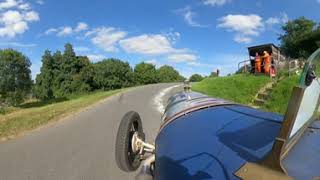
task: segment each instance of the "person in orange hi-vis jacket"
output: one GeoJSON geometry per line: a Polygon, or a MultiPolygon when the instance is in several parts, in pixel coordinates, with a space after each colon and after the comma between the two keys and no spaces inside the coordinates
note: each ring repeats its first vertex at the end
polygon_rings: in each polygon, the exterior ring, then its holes
{"type": "Polygon", "coordinates": [[[261,58],[258,53],[259,52],[256,52],[255,61],[255,73],[261,73],[261,58]]]}
{"type": "Polygon", "coordinates": [[[268,75],[270,74],[270,67],[271,63],[270,54],[266,51],[262,52],[264,53],[264,57],[263,55],[264,61],[264,66],[265,74],[268,75]]]}

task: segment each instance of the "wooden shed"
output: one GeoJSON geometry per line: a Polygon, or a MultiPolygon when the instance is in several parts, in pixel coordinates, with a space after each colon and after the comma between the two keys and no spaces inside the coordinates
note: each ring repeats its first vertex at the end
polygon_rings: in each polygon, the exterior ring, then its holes
{"type": "Polygon", "coordinates": [[[267,44],[265,44],[256,46],[248,47],[249,57],[249,59],[253,59],[255,56],[256,52],[258,52],[261,57],[263,55],[263,51],[267,51],[271,56],[275,64],[279,64],[279,63],[284,61],[287,59],[281,53],[280,48],[275,45],[271,43],[267,44]]]}

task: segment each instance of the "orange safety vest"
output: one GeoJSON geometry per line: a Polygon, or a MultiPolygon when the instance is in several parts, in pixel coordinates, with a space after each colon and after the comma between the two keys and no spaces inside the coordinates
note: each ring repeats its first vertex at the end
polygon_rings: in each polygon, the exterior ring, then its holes
{"type": "Polygon", "coordinates": [[[269,74],[270,72],[270,66],[271,62],[270,59],[270,55],[268,54],[267,53],[264,57],[264,69],[266,74],[269,74]]]}
{"type": "Polygon", "coordinates": [[[261,60],[260,56],[258,57],[256,57],[255,60],[255,72],[256,72],[260,73],[261,71],[261,60]]]}

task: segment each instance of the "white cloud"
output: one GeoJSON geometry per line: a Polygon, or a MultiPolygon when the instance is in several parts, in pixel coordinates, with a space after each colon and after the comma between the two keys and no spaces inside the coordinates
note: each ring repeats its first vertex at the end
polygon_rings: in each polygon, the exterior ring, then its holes
{"type": "Polygon", "coordinates": [[[264,25],[263,26],[262,18],[259,16],[254,14],[248,15],[232,15],[230,14],[219,19],[220,23],[221,22],[218,26],[218,27],[225,28],[230,31],[234,31],[245,35],[259,35],[259,33],[261,29],[264,25]]]}
{"type": "Polygon", "coordinates": [[[91,42],[100,48],[107,52],[115,52],[118,50],[116,46],[119,41],[120,40],[124,38],[127,34],[125,31],[117,30],[116,28],[110,27],[100,27],[102,28],[97,28],[93,30],[86,33],[86,36],[94,36],[91,38],[91,42]]]}
{"type": "Polygon", "coordinates": [[[32,43],[31,44],[29,43],[13,42],[0,42],[0,46],[13,47],[20,47],[25,48],[34,47],[38,45],[32,43]]]}
{"type": "Polygon", "coordinates": [[[62,27],[58,33],[57,32],[57,36],[64,36],[69,35],[73,33],[73,29],[69,26],[65,26],[67,27],[62,27]]]}
{"type": "Polygon", "coordinates": [[[34,21],[39,21],[40,18],[39,17],[38,13],[34,11],[28,11],[30,12],[26,12],[24,15],[24,19],[27,21],[31,21],[29,22],[34,21]]]}
{"type": "Polygon", "coordinates": [[[143,34],[143,35],[131,37],[126,39],[120,40],[119,44],[126,52],[131,53],[135,53],[152,56],[163,55],[167,55],[168,60],[171,62],[176,63],[189,62],[193,62],[197,60],[198,58],[197,56],[193,54],[187,49],[178,49],[173,47],[172,42],[168,37],[162,34],[143,34]]]}
{"type": "Polygon", "coordinates": [[[23,16],[21,15],[19,11],[11,10],[7,11],[5,13],[1,14],[1,17],[0,22],[4,23],[2,24],[8,24],[6,25],[13,24],[19,22],[23,20],[23,16]]]}
{"type": "Polygon", "coordinates": [[[266,20],[266,24],[270,26],[277,24],[283,24],[287,23],[289,19],[287,14],[285,13],[281,13],[279,17],[271,17],[266,20]]]}
{"type": "Polygon", "coordinates": [[[247,15],[234,15],[230,14],[219,19],[217,20],[221,22],[218,25],[219,28],[223,28],[227,30],[227,31],[236,32],[234,39],[237,42],[249,43],[252,39],[252,36],[258,36],[263,29],[264,29],[264,24],[261,17],[257,15],[253,14],[247,15]]]}
{"type": "Polygon", "coordinates": [[[247,44],[252,42],[252,38],[247,36],[242,36],[244,35],[237,34],[236,36],[235,34],[234,41],[239,43],[243,43],[247,44]]]}
{"type": "Polygon", "coordinates": [[[6,37],[6,36],[11,38],[16,36],[17,34],[21,34],[25,32],[28,28],[28,24],[27,23],[23,18],[19,11],[17,11],[9,10],[0,15],[0,24],[3,26],[0,26],[0,37],[6,37]]]}
{"type": "Polygon", "coordinates": [[[165,31],[161,33],[162,35],[166,36],[167,39],[173,44],[174,44],[180,39],[181,35],[179,32],[175,32],[171,27],[167,32],[165,31]]]}
{"type": "Polygon", "coordinates": [[[149,59],[151,60],[147,60],[143,62],[151,64],[153,65],[157,68],[159,68],[164,65],[165,64],[163,64],[155,59],[149,59]]]}
{"type": "Polygon", "coordinates": [[[273,17],[271,17],[267,19],[266,22],[266,23],[271,25],[275,24],[279,24],[280,22],[279,18],[273,17]]]}
{"type": "Polygon", "coordinates": [[[77,26],[74,31],[77,32],[83,31],[88,29],[88,25],[87,24],[83,22],[79,22],[77,26]]]}
{"type": "Polygon", "coordinates": [[[73,35],[71,34],[80,33],[78,32],[84,31],[88,29],[88,25],[87,24],[83,22],[79,22],[75,28],[73,28],[70,26],[63,26],[56,28],[51,28],[47,29],[44,33],[45,35],[56,34],[56,35],[61,37],[62,36],[73,35]]]}
{"type": "Polygon", "coordinates": [[[12,8],[18,6],[18,2],[15,0],[6,0],[0,3],[0,10],[12,8]]]}
{"type": "Polygon", "coordinates": [[[51,28],[47,30],[46,30],[44,34],[47,35],[54,33],[55,33],[59,30],[55,28],[51,28]]]}
{"type": "Polygon", "coordinates": [[[168,59],[172,62],[176,63],[187,62],[193,62],[197,60],[198,59],[197,56],[196,56],[193,54],[186,53],[183,53],[179,54],[172,54],[168,56],[168,59]]]}
{"type": "Polygon", "coordinates": [[[173,48],[171,43],[169,39],[165,36],[160,34],[152,34],[150,35],[144,34],[142,35],[133,37],[125,39],[120,41],[120,45],[126,52],[133,53],[138,53],[148,55],[157,55],[170,53],[175,51],[177,50],[173,48]]]}
{"type": "Polygon", "coordinates": [[[87,54],[89,55],[85,55],[89,58],[89,60],[93,62],[97,62],[102,60],[106,58],[104,55],[98,54],[87,54]]]}
{"type": "Polygon", "coordinates": [[[18,7],[18,9],[25,10],[30,10],[31,8],[30,4],[28,3],[22,3],[24,4],[20,4],[18,7]]]}
{"type": "Polygon", "coordinates": [[[43,0],[36,0],[36,3],[41,5],[45,3],[44,2],[43,0]]]}
{"type": "Polygon", "coordinates": [[[157,65],[158,63],[156,59],[152,59],[144,61],[145,63],[154,64],[152,65],[157,65]]]}
{"type": "Polygon", "coordinates": [[[210,68],[215,67],[213,65],[208,63],[197,62],[193,61],[195,62],[188,62],[187,65],[195,67],[203,67],[210,68]]]}
{"type": "Polygon", "coordinates": [[[0,3],[0,37],[7,37],[12,38],[19,34],[22,34],[29,28],[28,25],[29,22],[39,21],[40,20],[39,15],[38,13],[32,10],[31,9],[30,11],[31,7],[29,3],[25,3],[21,0],[18,1],[14,0],[7,0],[5,1],[0,3]]]}
{"type": "Polygon", "coordinates": [[[229,2],[231,2],[231,0],[204,0],[203,3],[204,5],[215,6],[221,6],[229,2]]]}
{"type": "Polygon", "coordinates": [[[189,7],[191,6],[189,6],[185,7],[186,8],[176,10],[176,12],[182,15],[186,23],[191,26],[196,27],[208,27],[205,25],[203,25],[199,23],[194,20],[197,15],[195,12],[193,12],[191,8],[189,7]]]}

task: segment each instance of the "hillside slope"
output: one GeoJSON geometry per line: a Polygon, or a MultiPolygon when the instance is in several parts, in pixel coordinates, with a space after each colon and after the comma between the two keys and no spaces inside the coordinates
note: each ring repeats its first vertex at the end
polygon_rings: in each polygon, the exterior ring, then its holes
{"type": "Polygon", "coordinates": [[[299,80],[299,76],[297,75],[295,76],[288,77],[279,82],[276,87],[274,87],[270,95],[270,98],[266,102],[262,108],[263,109],[265,110],[279,113],[284,114],[287,109],[287,107],[289,100],[290,99],[293,87],[298,85],[299,80]]]}
{"type": "Polygon", "coordinates": [[[243,104],[250,104],[254,98],[254,97],[259,90],[261,88],[267,83],[271,81],[269,77],[264,76],[260,76],[248,75],[239,74],[237,75],[223,77],[207,78],[200,82],[196,83],[192,86],[192,90],[209,95],[214,97],[221,98],[243,104]]]}

